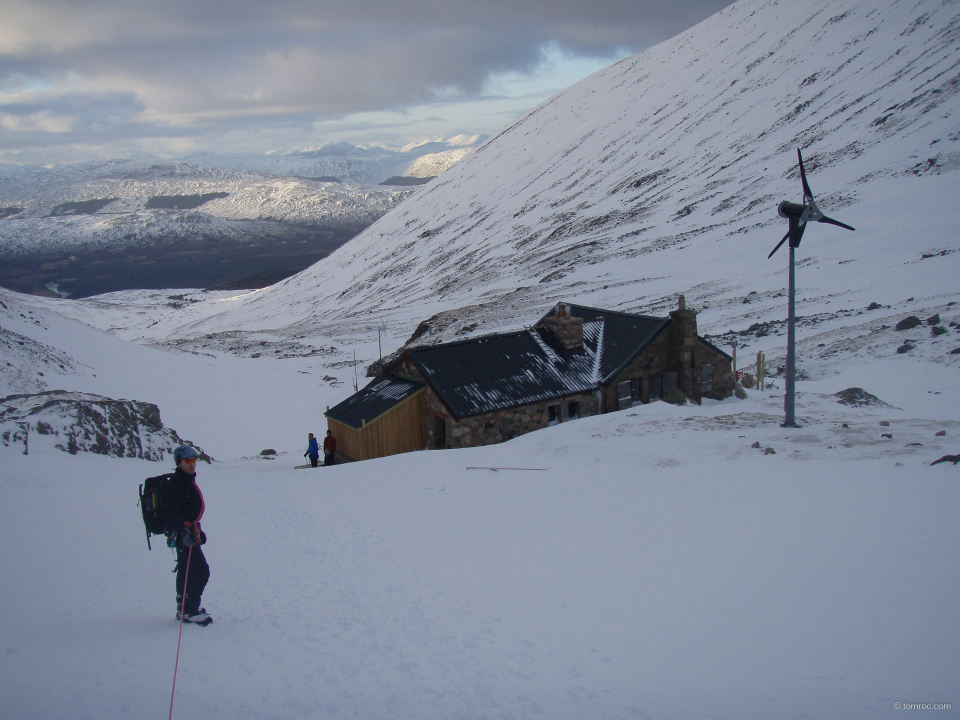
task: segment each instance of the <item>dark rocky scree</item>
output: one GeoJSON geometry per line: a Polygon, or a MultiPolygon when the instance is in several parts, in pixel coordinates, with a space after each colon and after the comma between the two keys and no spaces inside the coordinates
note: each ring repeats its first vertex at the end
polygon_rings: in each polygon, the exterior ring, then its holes
{"type": "Polygon", "coordinates": [[[859,387],[852,387],[835,393],[835,396],[839,398],[837,402],[843,404],[853,407],[874,406],[889,406],[888,404],[870,393],[859,387]]]}
{"type": "MultiPolygon", "coordinates": [[[[715,344],[729,345],[736,341],[739,348],[749,347],[749,341],[744,343],[744,339],[765,337],[771,335],[780,335],[786,333],[786,319],[754,323],[745,330],[729,330],[719,335],[703,335],[715,344]]],[[[796,323],[798,327],[815,327],[829,321],[842,317],[847,317],[859,314],[864,311],[852,310],[840,310],[835,312],[818,313],[813,315],[796,317],[796,323]]],[[[882,307],[874,303],[867,309],[876,309],[882,307]]],[[[756,293],[750,293],[743,302],[752,302],[748,298],[756,293]]]]}
{"type": "Polygon", "coordinates": [[[897,323],[895,327],[896,331],[902,331],[912,329],[922,324],[922,322],[917,316],[908,316],[897,323]]]}
{"type": "Polygon", "coordinates": [[[137,458],[153,461],[172,460],[172,453],[179,444],[190,444],[200,452],[200,459],[208,463],[213,460],[194,443],[183,439],[172,429],[163,427],[158,408],[155,404],[131,400],[115,400],[94,394],[52,391],[34,394],[14,395],[0,399],[0,441],[6,447],[16,447],[29,454],[30,444],[37,442],[37,435],[54,441],[54,448],[72,454],[87,452],[124,458],[137,458]]]}
{"type": "MultiPolygon", "coordinates": [[[[772,320],[754,323],[744,330],[729,330],[719,335],[704,335],[705,339],[722,346],[736,343],[741,350],[749,347],[751,338],[757,339],[773,335],[781,335],[786,333],[786,320],[772,320]]],[[[909,316],[899,321],[895,327],[896,331],[908,331],[926,325],[930,327],[930,336],[935,338],[950,333],[949,329],[944,326],[940,314],[937,313],[924,320],[916,316],[909,316]]],[[[839,310],[841,311],[796,317],[797,327],[814,327],[836,318],[862,314],[864,310],[839,310]]],[[[912,338],[902,343],[895,351],[900,355],[915,349],[919,340],[912,338]]],[[[865,310],[890,309],[873,301],[865,310]]],[[[960,330],[960,323],[951,320],[948,327],[960,330]]],[[[744,303],[751,302],[756,293],[750,293],[744,299],[744,303]]],[[[949,351],[951,355],[960,354],[960,348],[949,351]]],[[[768,376],[777,376],[777,369],[774,369],[768,376]]],[[[877,330],[886,330],[890,326],[882,325],[877,330]]],[[[954,304],[948,302],[948,307],[954,304]]]]}
{"type": "MultiPolygon", "coordinates": [[[[909,316],[899,321],[895,327],[896,331],[905,331],[920,327],[925,324],[930,327],[930,337],[936,338],[949,333],[949,328],[945,327],[939,313],[935,313],[924,321],[916,316],[909,316]]],[[[914,338],[904,342],[895,350],[899,354],[905,354],[915,349],[920,339],[914,338]]],[[[960,328],[960,324],[955,321],[949,321],[949,327],[954,328],[960,328]]],[[[949,351],[951,355],[960,354],[960,348],[949,351]]],[[[948,307],[954,304],[948,302],[948,307]]]]}

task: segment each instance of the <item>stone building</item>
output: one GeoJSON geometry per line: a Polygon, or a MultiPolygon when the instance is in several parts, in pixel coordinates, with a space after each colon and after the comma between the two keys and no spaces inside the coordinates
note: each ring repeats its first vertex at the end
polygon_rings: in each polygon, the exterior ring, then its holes
{"type": "Polygon", "coordinates": [[[697,335],[696,311],[687,308],[681,296],[678,308],[665,318],[615,312],[561,302],[529,329],[454,342],[406,349],[374,382],[327,412],[328,426],[341,441],[341,452],[355,460],[418,449],[462,448],[496,443],[561,422],[623,409],[677,395],[699,403],[703,397],[722,399],[732,394],[731,357],[697,335]],[[352,456],[346,446],[356,448],[352,456]]]}

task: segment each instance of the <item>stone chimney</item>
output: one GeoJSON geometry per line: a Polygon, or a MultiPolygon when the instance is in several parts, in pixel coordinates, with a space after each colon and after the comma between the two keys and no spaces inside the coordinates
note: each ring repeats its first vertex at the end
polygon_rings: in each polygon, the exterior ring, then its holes
{"type": "Polygon", "coordinates": [[[697,312],[687,308],[684,296],[679,295],[678,308],[670,313],[676,365],[678,373],[678,383],[680,388],[689,398],[700,398],[699,381],[696,372],[698,345],[697,312]]]}
{"type": "Polygon", "coordinates": [[[544,326],[560,341],[564,348],[570,350],[579,348],[583,346],[583,318],[572,317],[570,306],[564,303],[560,303],[556,306],[554,315],[546,318],[543,322],[544,326]]]}

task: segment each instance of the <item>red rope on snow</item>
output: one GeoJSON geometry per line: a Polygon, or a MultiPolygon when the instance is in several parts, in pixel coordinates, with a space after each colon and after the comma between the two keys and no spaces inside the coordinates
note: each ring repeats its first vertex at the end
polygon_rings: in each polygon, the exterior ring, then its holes
{"type": "Polygon", "coordinates": [[[168,720],[172,720],[172,716],[177,672],[182,634],[183,612],[186,596],[186,589],[193,546],[191,544],[188,555],[188,560],[185,575],[184,586],[181,598],[180,621],[176,659],[173,679],[173,683],[168,720]]]}

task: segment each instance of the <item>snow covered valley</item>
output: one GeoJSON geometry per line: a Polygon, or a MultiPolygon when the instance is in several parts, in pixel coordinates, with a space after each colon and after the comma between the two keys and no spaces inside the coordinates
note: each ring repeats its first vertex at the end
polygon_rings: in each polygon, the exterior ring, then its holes
{"type": "Polygon", "coordinates": [[[398,149],[357,147],[343,144],[270,155],[201,153],[178,161],[151,157],[47,167],[0,167],[0,286],[22,292],[79,298],[128,288],[263,287],[309,267],[408,197],[416,188],[392,186],[391,175],[409,183],[427,181],[463,158],[483,137],[460,137],[398,149]]]}

